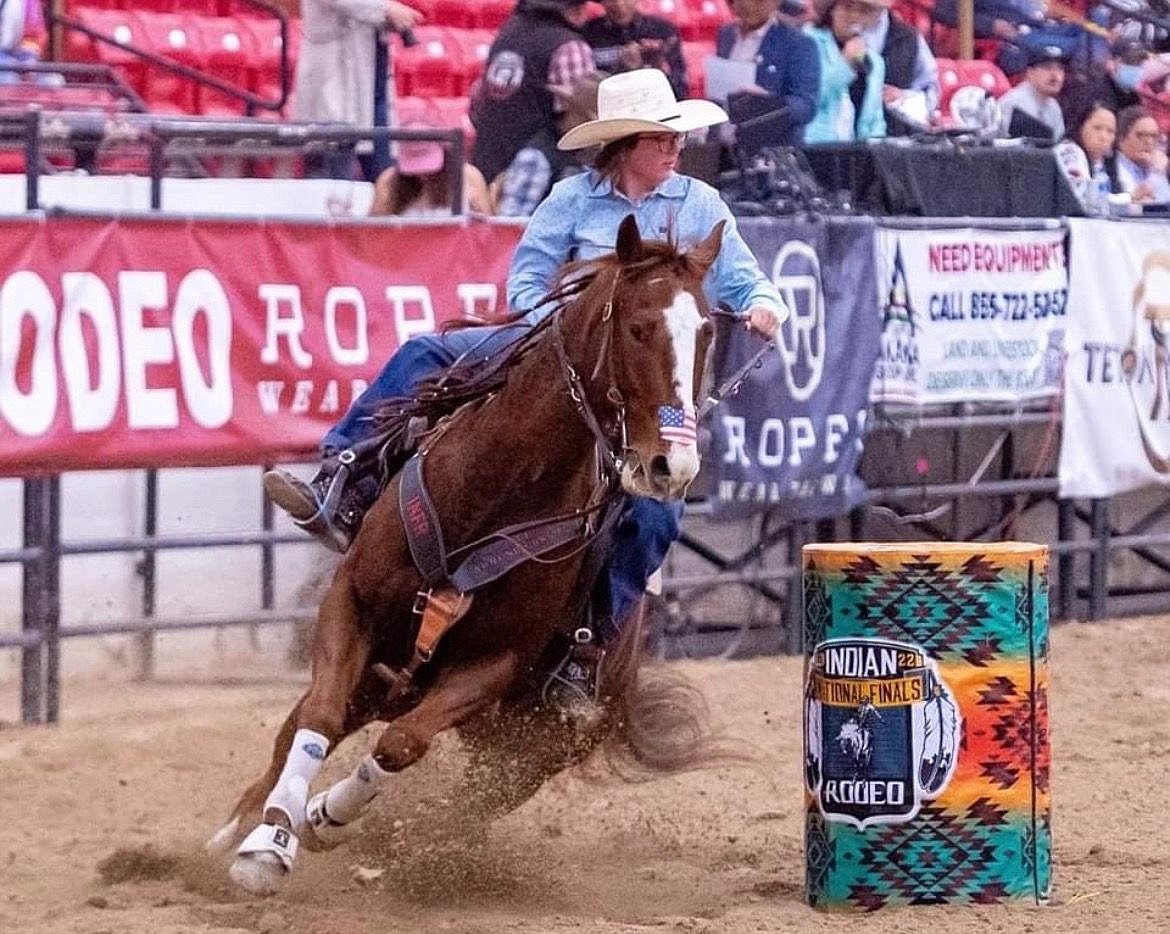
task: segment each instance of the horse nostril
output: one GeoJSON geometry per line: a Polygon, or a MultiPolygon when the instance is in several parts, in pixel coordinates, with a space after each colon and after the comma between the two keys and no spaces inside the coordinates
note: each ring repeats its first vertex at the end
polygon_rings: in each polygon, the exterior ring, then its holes
{"type": "Polygon", "coordinates": [[[650,475],[652,480],[670,480],[671,476],[671,471],[666,455],[658,454],[651,460],[650,469],[650,475]]]}

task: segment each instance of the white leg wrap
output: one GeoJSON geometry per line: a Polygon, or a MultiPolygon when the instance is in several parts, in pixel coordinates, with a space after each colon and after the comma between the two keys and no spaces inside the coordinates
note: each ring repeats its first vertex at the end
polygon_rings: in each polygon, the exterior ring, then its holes
{"type": "Polygon", "coordinates": [[[265,810],[271,808],[284,812],[295,832],[303,823],[309,787],[320,768],[330,744],[324,736],[311,730],[299,729],[295,735],[283,769],[271,793],[265,803],[265,810]]]}
{"type": "Polygon", "coordinates": [[[381,790],[391,773],[383,771],[371,755],[359,762],[352,773],[328,789],[313,796],[306,806],[307,828],[305,838],[305,847],[315,850],[331,849],[344,842],[356,832],[355,822],[381,790]]]}
{"type": "Polygon", "coordinates": [[[350,775],[333,785],[326,793],[325,811],[329,819],[335,823],[346,824],[360,816],[367,806],[380,791],[392,773],[383,770],[372,755],[367,755],[358,764],[350,775]]]}
{"type": "Polygon", "coordinates": [[[289,876],[298,848],[297,836],[284,828],[270,824],[260,824],[242,841],[229,873],[233,881],[251,893],[259,895],[272,895],[281,888],[289,876]]]}

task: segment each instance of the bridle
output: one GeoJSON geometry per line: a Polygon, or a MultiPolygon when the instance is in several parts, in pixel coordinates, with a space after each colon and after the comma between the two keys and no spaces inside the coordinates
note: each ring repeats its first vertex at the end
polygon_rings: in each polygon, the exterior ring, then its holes
{"type": "Polygon", "coordinates": [[[602,338],[592,378],[596,379],[603,367],[607,370],[608,384],[604,398],[613,406],[615,416],[613,425],[607,433],[589,403],[584,385],[576,369],[569,359],[565,345],[561,309],[554,311],[552,326],[553,343],[566,384],[568,394],[578,415],[589,430],[595,442],[600,484],[608,487],[617,485],[629,451],[625,399],[617,385],[617,366],[613,357],[617,352],[617,343],[614,339],[613,303],[622,271],[617,269],[601,314],[602,338]]]}

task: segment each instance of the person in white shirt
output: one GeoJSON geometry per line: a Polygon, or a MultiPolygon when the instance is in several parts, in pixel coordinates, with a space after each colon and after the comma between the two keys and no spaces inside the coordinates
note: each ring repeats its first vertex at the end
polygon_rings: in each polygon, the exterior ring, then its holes
{"type": "Polygon", "coordinates": [[[1167,177],[1167,163],[1166,142],[1155,118],[1142,106],[1132,106],[1122,111],[1118,117],[1116,171],[1118,183],[1122,191],[1130,193],[1134,204],[1170,204],[1170,182],[1167,177]]]}
{"type": "Polygon", "coordinates": [[[1024,81],[1003,95],[1000,99],[1002,136],[1010,136],[1012,114],[1018,109],[1049,128],[1052,140],[1059,140],[1065,136],[1065,122],[1057,99],[1064,85],[1066,61],[1066,55],[1057,45],[1027,50],[1028,62],[1024,81]]]}

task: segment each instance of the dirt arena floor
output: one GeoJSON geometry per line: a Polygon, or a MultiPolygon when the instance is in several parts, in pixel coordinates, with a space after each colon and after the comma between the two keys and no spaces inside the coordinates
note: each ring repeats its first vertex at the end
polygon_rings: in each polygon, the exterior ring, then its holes
{"type": "MultiPolygon", "coordinates": [[[[1099,625],[1064,625],[1052,637],[1056,897],[1050,907],[918,908],[859,915],[823,915],[804,906],[798,723],[799,659],[684,663],[683,670],[703,686],[716,717],[759,748],[759,767],[711,771],[632,786],[559,775],[530,802],[476,839],[460,826],[459,804],[448,796],[462,763],[458,742],[445,739],[381,801],[365,838],[332,854],[303,854],[288,889],[272,900],[253,899],[232,889],[223,865],[202,855],[201,843],[223,820],[240,789],[264,763],[273,731],[300,689],[297,678],[257,674],[213,684],[175,681],[143,685],[113,681],[67,682],[59,728],[0,728],[0,931],[84,934],[178,934],[197,931],[308,934],[538,932],[688,932],[826,931],[1128,932],[1170,931],[1170,719],[1170,617],[1099,625]]],[[[333,777],[358,749],[349,745],[326,770],[333,777]]]]}

